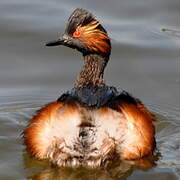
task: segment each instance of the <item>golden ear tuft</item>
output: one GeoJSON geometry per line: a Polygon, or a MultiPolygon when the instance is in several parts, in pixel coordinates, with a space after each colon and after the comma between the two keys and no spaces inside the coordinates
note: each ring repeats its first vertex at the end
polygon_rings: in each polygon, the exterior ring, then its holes
{"type": "MultiPolygon", "coordinates": [[[[77,32],[77,31],[80,32],[80,35],[78,36],[84,43],[88,48],[94,51],[105,54],[109,54],[110,52],[110,47],[111,49],[110,43],[110,39],[105,30],[104,32],[101,28],[97,27],[102,25],[97,21],[95,20],[85,26],[81,26],[77,27],[76,31],[73,34],[77,32]]],[[[72,35],[74,36],[72,37],[78,37],[76,36],[72,35]]]]}
{"type": "Polygon", "coordinates": [[[84,33],[85,34],[86,34],[90,33],[98,27],[98,25],[99,25],[101,24],[97,21],[92,21],[91,23],[86,26],[82,27],[81,28],[84,33]]]}

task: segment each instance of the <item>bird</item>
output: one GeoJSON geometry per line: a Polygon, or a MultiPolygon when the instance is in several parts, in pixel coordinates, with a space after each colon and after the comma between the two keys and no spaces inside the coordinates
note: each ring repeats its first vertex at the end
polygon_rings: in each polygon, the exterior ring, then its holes
{"type": "Polygon", "coordinates": [[[153,154],[156,146],[155,135],[155,129],[154,122],[156,118],[154,114],[148,110],[142,102],[123,89],[106,85],[103,75],[106,66],[109,60],[111,52],[111,40],[106,30],[93,14],[82,8],[77,8],[72,13],[69,18],[63,35],[53,41],[46,43],[46,46],[57,46],[62,45],[76,50],[80,52],[84,58],[82,67],[80,73],[73,86],[73,88],[65,92],[55,101],[45,105],[34,115],[23,132],[24,143],[28,152],[31,156],[41,160],[47,160],[51,163],[59,167],[87,167],[94,168],[101,167],[115,159],[131,161],[140,159],[153,154]]]}

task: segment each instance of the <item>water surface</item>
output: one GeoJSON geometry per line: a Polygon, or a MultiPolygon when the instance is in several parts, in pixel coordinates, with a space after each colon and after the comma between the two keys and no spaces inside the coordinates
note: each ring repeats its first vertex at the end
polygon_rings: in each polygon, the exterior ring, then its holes
{"type": "Polygon", "coordinates": [[[1,55],[0,64],[0,120],[1,124],[0,129],[0,179],[6,180],[15,179],[68,179],[72,180],[79,179],[126,179],[130,180],[147,179],[158,179],[169,180],[180,179],[180,94],[180,37],[178,33],[180,29],[180,0],[148,0],[150,1],[140,0],[133,1],[127,0],[115,0],[107,1],[103,0],[95,1],[85,1],[79,0],[75,1],[55,0],[50,1],[46,0],[16,0],[12,1],[6,0],[0,0],[0,51],[1,55]],[[151,111],[155,113],[158,119],[155,124],[157,131],[156,135],[157,143],[157,148],[160,154],[159,159],[155,163],[154,167],[143,170],[137,167],[131,167],[125,163],[120,166],[116,164],[110,168],[109,172],[102,170],[95,170],[89,171],[81,169],[74,170],[53,168],[48,165],[30,158],[27,154],[22,143],[21,134],[34,113],[38,109],[44,104],[56,100],[62,92],[72,87],[75,78],[79,71],[82,61],[81,55],[77,52],[65,47],[49,48],[43,47],[46,41],[55,39],[59,34],[63,33],[64,27],[69,15],[77,7],[83,7],[94,13],[108,31],[112,39],[112,55],[105,74],[107,84],[120,87],[128,91],[143,101],[151,111]],[[173,34],[171,31],[162,31],[163,28],[170,30],[175,30],[173,34]]]}

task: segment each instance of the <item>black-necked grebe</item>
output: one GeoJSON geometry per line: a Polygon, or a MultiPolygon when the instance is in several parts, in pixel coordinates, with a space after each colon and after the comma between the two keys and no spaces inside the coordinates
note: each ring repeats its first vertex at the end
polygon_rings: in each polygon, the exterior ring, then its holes
{"type": "Polygon", "coordinates": [[[146,108],[139,100],[133,97],[123,90],[112,87],[106,85],[103,78],[103,73],[109,59],[111,48],[110,39],[106,31],[100,23],[92,14],[85,10],[78,8],[71,15],[68,21],[67,27],[64,35],[57,40],[47,43],[46,46],[64,45],[76,49],[82,53],[84,58],[84,64],[82,69],[73,89],[65,93],[55,102],[45,105],[42,109],[38,111],[24,131],[24,137],[27,148],[31,155],[39,159],[47,159],[54,164],[61,166],[81,166],[96,167],[101,166],[113,158],[117,158],[129,160],[139,159],[152,153],[155,147],[155,129],[152,122],[156,117],[150,112],[146,108]]]}

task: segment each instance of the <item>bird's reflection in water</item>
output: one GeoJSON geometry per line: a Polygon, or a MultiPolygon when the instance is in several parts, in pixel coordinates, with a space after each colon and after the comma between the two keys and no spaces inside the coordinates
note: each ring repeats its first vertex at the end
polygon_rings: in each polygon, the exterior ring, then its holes
{"type": "Polygon", "coordinates": [[[128,176],[132,174],[134,170],[138,168],[139,169],[145,170],[153,167],[156,166],[156,162],[160,156],[160,154],[156,152],[156,155],[150,156],[139,160],[133,161],[119,161],[117,160],[103,168],[95,169],[89,169],[78,167],[80,168],[62,168],[58,167],[50,166],[48,162],[40,161],[34,159],[29,157],[26,153],[24,156],[24,164],[25,168],[30,169],[31,173],[31,175],[27,175],[27,179],[38,180],[126,180],[128,176]]]}

